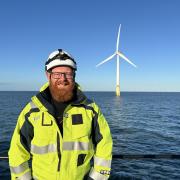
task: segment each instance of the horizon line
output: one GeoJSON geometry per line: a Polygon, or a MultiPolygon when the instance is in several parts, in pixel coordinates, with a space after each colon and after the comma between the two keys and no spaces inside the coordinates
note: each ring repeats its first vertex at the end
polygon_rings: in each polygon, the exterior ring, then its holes
{"type": "MultiPolygon", "coordinates": [[[[145,93],[143,92],[148,93],[180,93],[180,91],[121,91],[121,93],[128,92],[135,93],[133,92],[141,93],[145,93]]],[[[39,92],[39,90],[0,90],[0,92],[39,92]]],[[[110,92],[117,93],[114,91],[110,91],[106,90],[108,91],[96,90],[81,90],[84,92],[110,92]]]]}

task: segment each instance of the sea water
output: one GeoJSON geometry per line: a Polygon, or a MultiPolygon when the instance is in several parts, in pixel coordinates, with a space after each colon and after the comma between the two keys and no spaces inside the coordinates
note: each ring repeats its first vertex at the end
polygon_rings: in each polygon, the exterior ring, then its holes
{"type": "MultiPolygon", "coordinates": [[[[145,155],[148,154],[171,154],[180,155],[180,93],[145,92],[122,92],[120,97],[116,97],[114,92],[85,92],[86,95],[97,103],[101,109],[109,124],[113,139],[113,154],[145,155]]],[[[169,180],[174,179],[180,179],[180,159],[113,159],[112,164],[112,174],[115,179],[165,179],[169,180]]],[[[30,100],[31,96],[35,95],[37,92],[0,92],[0,156],[7,156],[7,152],[9,148],[10,140],[19,114],[23,108],[30,100]]],[[[9,167],[8,166],[8,159],[0,159],[0,179],[10,179],[9,167]]]]}

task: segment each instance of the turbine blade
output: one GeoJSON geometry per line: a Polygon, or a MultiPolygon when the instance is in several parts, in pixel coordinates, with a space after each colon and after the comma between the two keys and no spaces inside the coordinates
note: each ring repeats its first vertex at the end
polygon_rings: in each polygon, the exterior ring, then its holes
{"type": "Polygon", "coordinates": [[[95,66],[97,67],[110,60],[117,54],[115,52],[114,54],[104,60],[95,66]]]}
{"type": "Polygon", "coordinates": [[[118,52],[119,46],[120,33],[121,28],[121,24],[120,23],[119,28],[117,39],[116,48],[116,52],[118,52]]]}
{"type": "Polygon", "coordinates": [[[124,55],[120,52],[117,52],[118,55],[132,65],[132,66],[137,67],[134,63],[133,63],[124,55]]]}

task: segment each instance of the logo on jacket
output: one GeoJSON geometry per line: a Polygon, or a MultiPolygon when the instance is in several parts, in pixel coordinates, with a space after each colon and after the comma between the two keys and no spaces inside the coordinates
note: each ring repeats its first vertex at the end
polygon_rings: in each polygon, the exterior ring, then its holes
{"type": "Polygon", "coordinates": [[[35,121],[40,119],[40,114],[39,116],[35,116],[34,118],[34,122],[35,121]]]}
{"type": "Polygon", "coordinates": [[[101,170],[100,173],[104,175],[110,175],[110,171],[106,170],[101,170]]]}
{"type": "Polygon", "coordinates": [[[68,113],[65,113],[64,116],[66,118],[68,118],[68,113]]]}

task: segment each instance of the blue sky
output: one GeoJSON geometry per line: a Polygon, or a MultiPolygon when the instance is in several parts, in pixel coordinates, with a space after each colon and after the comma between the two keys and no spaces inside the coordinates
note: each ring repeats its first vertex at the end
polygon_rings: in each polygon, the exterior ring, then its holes
{"type": "Polygon", "coordinates": [[[115,50],[118,27],[120,23],[122,24],[120,42],[120,50],[139,68],[135,68],[123,60],[121,60],[120,67],[120,85],[122,91],[176,91],[180,92],[180,17],[180,1],[176,0],[78,0],[68,0],[64,1],[56,0],[19,0],[13,1],[8,0],[0,2],[0,90],[38,90],[46,81],[44,70],[44,63],[50,53],[59,48],[64,49],[73,55],[78,64],[78,68],[76,80],[81,85],[83,90],[87,90],[92,91],[96,90],[101,91],[114,91],[116,80],[116,63],[115,59],[97,68],[94,66],[112,54],[115,50]]]}

